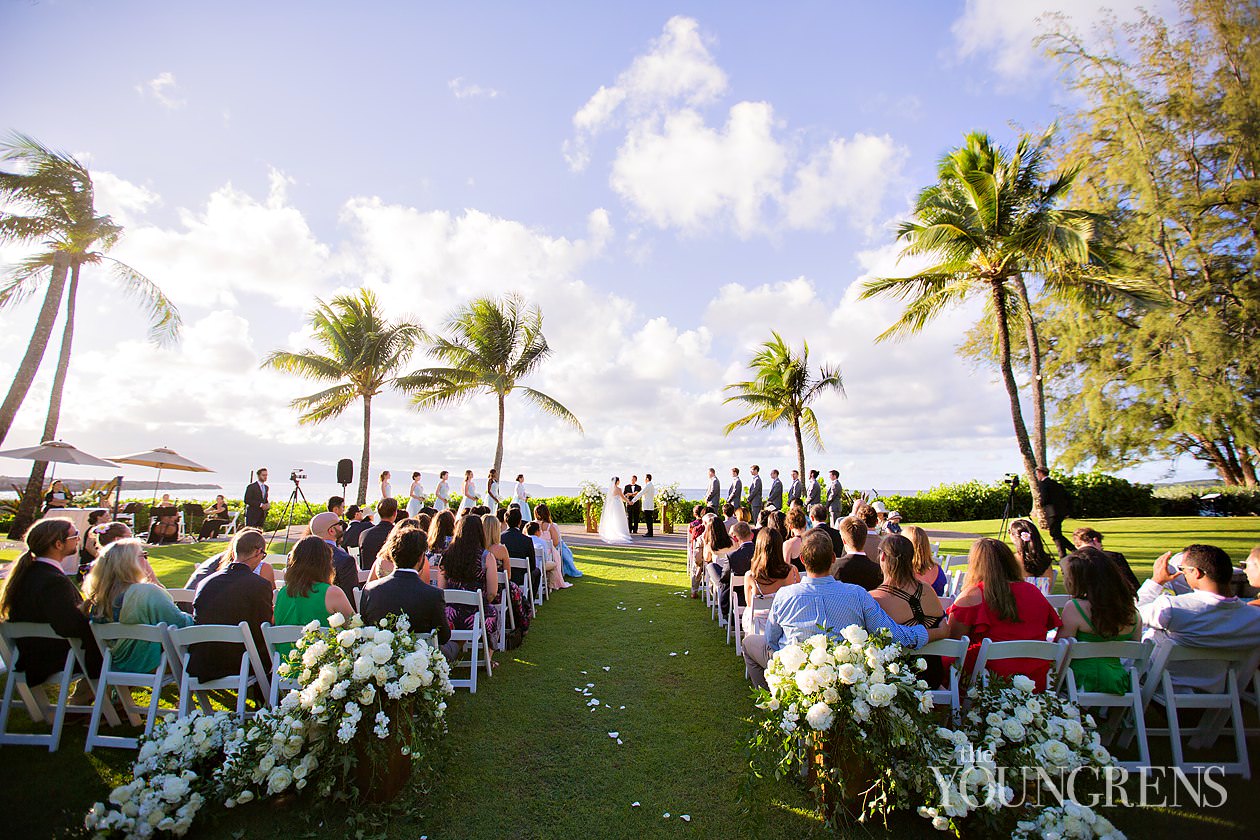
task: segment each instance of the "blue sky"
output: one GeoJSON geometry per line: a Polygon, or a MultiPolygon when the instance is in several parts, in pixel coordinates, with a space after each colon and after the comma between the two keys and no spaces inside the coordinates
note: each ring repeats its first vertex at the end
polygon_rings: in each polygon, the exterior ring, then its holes
{"type": "MultiPolygon", "coordinates": [[[[314,301],[365,282],[382,292],[393,310],[433,326],[471,295],[520,291],[541,304],[556,356],[534,384],[574,408],[588,431],[582,437],[518,404],[509,408],[508,469],[555,486],[637,469],[694,487],[708,466],[782,465],[793,460],[787,432],[720,435],[734,408],[721,406],[721,385],[738,377],[752,347],[775,329],[843,367],[850,397],[824,403],[822,470],[835,466],[856,485],[909,490],[948,480],[997,477],[1016,465],[1004,395],[988,374],[971,371],[951,350],[975,313],[961,311],[909,343],[874,346],[896,307],[854,301],[854,280],[897,269],[892,227],[933,174],[936,158],[973,128],[1005,140],[1053,121],[1065,94],[1032,45],[1040,13],[1059,10],[1087,27],[1099,12],[1081,0],[1039,3],[743,4],[86,3],[63,2],[0,5],[5,48],[0,54],[0,107],[9,125],[88,159],[98,181],[98,202],[129,228],[115,254],[157,281],[178,302],[188,328],[181,347],[159,351],[146,344],[136,310],[100,282],[87,284],[61,436],[99,455],[165,443],[215,466],[229,486],[257,462],[305,464],[318,474],[339,457],[358,455],[358,416],[297,430],[287,400],[315,388],[257,369],[268,350],[307,346],[302,314],[314,301]],[[122,376],[130,393],[101,400],[92,387],[104,376],[122,376]],[[144,388],[148,364],[185,373],[144,388]]],[[[373,470],[486,469],[493,453],[492,404],[421,416],[395,395],[380,405],[373,470]]],[[[41,377],[7,442],[17,446],[38,435],[48,379],[41,377]]],[[[0,358],[12,359],[27,339],[34,307],[6,311],[0,358]]],[[[1154,480],[1170,470],[1162,464],[1136,474],[1154,480]]],[[[1197,478],[1202,471],[1185,461],[1176,475],[1197,478]]]]}

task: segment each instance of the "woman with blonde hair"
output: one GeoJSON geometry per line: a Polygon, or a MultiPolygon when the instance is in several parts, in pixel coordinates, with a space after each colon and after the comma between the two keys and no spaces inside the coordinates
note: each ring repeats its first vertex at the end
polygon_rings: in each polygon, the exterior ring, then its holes
{"type": "Polygon", "coordinates": [[[809,528],[809,518],[801,507],[793,506],[786,514],[785,524],[791,536],[784,541],[783,550],[785,560],[793,565],[799,573],[804,573],[804,566],[800,558],[805,534],[809,528]]]}
{"type": "Polygon", "coordinates": [[[486,550],[494,557],[499,571],[510,573],[510,559],[509,554],[501,539],[502,526],[497,516],[491,512],[480,516],[486,550]]]}
{"type": "Polygon", "coordinates": [[[945,571],[934,559],[929,538],[925,529],[912,525],[904,526],[903,535],[912,542],[914,550],[913,572],[916,579],[930,586],[938,597],[943,595],[949,579],[945,571]]]}
{"type": "MultiPolygon", "coordinates": [[[[141,540],[130,538],[109,543],[101,552],[85,580],[83,610],[92,622],[155,626],[164,623],[176,628],[193,625],[193,618],[178,608],[165,588],[149,581],[150,570],[141,540]]],[[[161,661],[161,645],[154,642],[119,640],[111,648],[111,669],[134,673],[153,673],[161,661]]]]}
{"type": "MultiPolygon", "coordinates": [[[[1024,570],[1007,544],[997,539],[983,538],[974,542],[968,557],[968,569],[963,591],[948,611],[952,638],[970,637],[970,644],[966,664],[968,670],[972,669],[982,641],[987,638],[995,642],[1019,640],[1045,640],[1048,631],[1057,630],[1062,624],[1060,617],[1037,587],[1024,581],[1024,570]]],[[[1039,692],[1045,689],[1049,663],[1042,660],[1026,659],[997,660],[988,667],[993,673],[1008,676],[1023,674],[1033,679],[1039,692]]]]}

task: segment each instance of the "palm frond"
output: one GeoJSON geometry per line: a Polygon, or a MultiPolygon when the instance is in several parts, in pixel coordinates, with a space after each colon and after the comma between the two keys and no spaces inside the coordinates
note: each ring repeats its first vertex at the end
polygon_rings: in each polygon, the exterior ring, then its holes
{"type": "Polygon", "coordinates": [[[542,411],[571,425],[580,432],[585,433],[580,422],[572,412],[552,397],[532,388],[519,386],[514,390],[520,392],[525,398],[542,411]]]}
{"type": "Polygon", "coordinates": [[[149,317],[149,339],[160,345],[168,345],[178,341],[182,327],[182,319],[176,306],[166,296],[159,287],[142,274],[129,266],[112,258],[108,258],[112,264],[115,282],[121,285],[125,293],[138,300],[149,317]]]}

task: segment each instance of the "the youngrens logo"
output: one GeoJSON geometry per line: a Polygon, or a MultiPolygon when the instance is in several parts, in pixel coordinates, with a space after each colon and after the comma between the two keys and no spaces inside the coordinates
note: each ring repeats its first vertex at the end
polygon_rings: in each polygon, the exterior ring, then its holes
{"type": "Polygon", "coordinates": [[[942,810],[951,811],[963,805],[969,812],[983,808],[1035,806],[1075,804],[1087,807],[1182,807],[1217,808],[1225,804],[1229,793],[1218,780],[1225,777],[1224,767],[1212,764],[1187,773],[1178,767],[1150,766],[1132,772],[1119,766],[1045,767],[999,767],[994,762],[992,752],[967,745],[959,748],[956,766],[930,767],[942,797],[942,810]]]}

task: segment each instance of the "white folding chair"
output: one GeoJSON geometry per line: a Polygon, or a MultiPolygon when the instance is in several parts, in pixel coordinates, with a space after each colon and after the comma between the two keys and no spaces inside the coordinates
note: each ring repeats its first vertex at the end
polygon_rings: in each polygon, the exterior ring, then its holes
{"type": "Polygon", "coordinates": [[[950,706],[951,719],[957,722],[961,711],[961,695],[960,686],[965,679],[964,670],[965,661],[969,646],[969,638],[964,636],[958,639],[943,639],[932,642],[915,651],[915,655],[928,656],[937,656],[954,659],[948,670],[948,681],[945,688],[931,689],[931,695],[935,705],[950,706]]]}
{"type": "Polygon", "coordinates": [[[742,656],[742,642],[738,628],[745,608],[739,604],[739,593],[743,592],[744,582],[744,576],[738,576],[732,575],[730,579],[730,585],[727,609],[727,628],[726,643],[729,645],[734,634],[737,655],[742,656]]]}
{"type": "Polygon", "coordinates": [[[1174,765],[1186,773],[1212,766],[1220,766],[1224,774],[1237,774],[1249,780],[1250,770],[1240,696],[1240,684],[1252,680],[1260,654],[1260,648],[1206,648],[1164,643],[1157,646],[1143,686],[1143,699],[1146,706],[1152,701],[1164,705],[1169,727],[1147,729],[1148,736],[1169,736],[1174,765]],[[1190,708],[1206,710],[1191,742],[1192,747],[1210,747],[1221,733],[1227,721],[1232,724],[1235,753],[1235,761],[1189,762],[1185,761],[1179,712],[1190,708]],[[1174,684],[1175,674],[1168,667],[1174,663],[1216,663],[1224,670],[1217,684],[1218,691],[1176,691],[1174,684]]]}
{"type": "Polygon", "coordinates": [[[950,597],[957,598],[962,592],[965,586],[966,568],[947,570],[949,580],[946,585],[945,594],[950,597]]]}
{"type": "Polygon", "coordinates": [[[176,604],[187,604],[191,606],[194,603],[196,591],[192,589],[175,588],[173,589],[166,589],[167,593],[176,604]]]}
{"type": "Polygon", "coordinates": [[[988,685],[988,665],[993,662],[1011,659],[1038,659],[1050,663],[1050,672],[1047,678],[1047,689],[1052,690],[1057,681],[1067,649],[1067,642],[1033,641],[1014,641],[994,642],[990,639],[984,639],[975,662],[973,674],[973,683],[988,685]]]}
{"type": "MultiPolygon", "coordinates": [[[[39,723],[45,720],[43,708],[29,687],[23,680],[17,687],[17,691],[33,722],[39,723]]],[[[0,676],[6,675],[9,669],[16,660],[16,651],[10,649],[2,634],[0,634],[0,676]]]]}
{"type": "Polygon", "coordinates": [[[523,600],[527,602],[533,602],[536,606],[539,602],[536,598],[536,592],[533,584],[534,572],[530,561],[526,558],[509,557],[509,563],[512,570],[524,570],[524,585],[523,600]]]}
{"type": "Polygon", "coordinates": [[[103,659],[90,723],[84,747],[84,752],[90,752],[97,746],[138,749],[138,738],[118,736],[103,736],[99,734],[102,713],[110,703],[110,689],[117,694],[131,724],[138,727],[140,720],[130,692],[131,687],[146,688],[152,693],[144,723],[144,735],[150,735],[160,714],[178,715],[178,709],[161,707],[161,693],[164,687],[178,683],[177,660],[172,658],[168,635],[168,625],[135,625],[116,623],[92,624],[92,629],[103,655],[103,659]],[[115,643],[123,640],[157,645],[162,653],[154,672],[140,673],[113,670],[113,650],[115,643]]]}
{"type": "Polygon", "coordinates": [[[361,586],[367,583],[371,574],[371,569],[366,570],[360,569],[358,571],[358,581],[361,586]]]}
{"type": "Polygon", "coordinates": [[[1061,612],[1073,598],[1073,596],[1064,594],[1056,595],[1047,595],[1047,599],[1052,607],[1057,611],[1061,612]]]}
{"type": "Polygon", "coordinates": [[[1106,708],[1110,715],[1104,728],[1107,744],[1116,738],[1129,713],[1133,713],[1133,728],[1138,742],[1139,762],[1116,762],[1130,771],[1150,765],[1150,755],[1143,706],[1140,676],[1146,669],[1154,650],[1152,642],[1127,641],[1105,642],[1083,642],[1070,640],[1060,676],[1059,693],[1065,692],[1069,700],[1080,708],[1106,708]],[[1115,658],[1121,660],[1130,679],[1130,689],[1122,695],[1079,690],[1071,666],[1072,662],[1099,658],[1115,658]]]}
{"type": "Polygon", "coordinates": [[[456,688],[468,688],[471,693],[476,693],[479,662],[479,653],[484,653],[484,665],[487,677],[492,675],[491,652],[489,635],[486,629],[483,596],[481,589],[474,592],[447,589],[442,591],[446,604],[476,607],[473,628],[465,630],[452,630],[451,639],[461,642],[460,656],[452,665],[452,673],[456,667],[469,667],[469,675],[467,679],[450,679],[452,686],[456,688]]]}
{"type": "Polygon", "coordinates": [[[278,567],[273,566],[273,570],[276,587],[277,589],[285,583],[286,568],[282,566],[278,567]]]}
{"type": "Polygon", "coordinates": [[[220,536],[224,536],[236,533],[241,513],[238,511],[232,513],[226,524],[222,526],[219,531],[220,536]]]}
{"type": "MultiPolygon", "coordinates": [[[[45,746],[54,753],[59,747],[66,712],[89,713],[93,707],[69,704],[71,682],[77,677],[82,679],[96,692],[96,682],[87,676],[81,640],[60,636],[49,624],[25,622],[0,622],[0,637],[10,652],[19,653],[18,639],[45,639],[66,641],[69,645],[62,668],[37,685],[28,684],[25,672],[11,666],[7,672],[3,700],[0,706],[0,744],[19,744],[45,746]],[[51,722],[51,730],[49,734],[11,733],[7,729],[15,690],[25,702],[34,703],[40,710],[41,719],[51,722]],[[42,686],[52,683],[59,685],[56,708],[49,707],[42,686]]],[[[111,705],[105,714],[111,725],[118,726],[119,720],[111,705]]]]}
{"type": "MultiPolygon", "coordinates": [[[[196,694],[203,712],[209,713],[213,711],[208,698],[209,691],[229,690],[237,692],[236,715],[241,720],[245,719],[248,688],[259,681],[258,674],[264,674],[248,624],[243,621],[236,625],[196,625],[185,628],[168,629],[168,634],[177,656],[181,671],[179,698],[179,716],[189,715],[191,697],[196,694]],[[202,680],[189,673],[188,666],[191,649],[196,645],[205,643],[231,643],[243,645],[238,672],[221,678],[202,680]]],[[[264,697],[270,694],[268,686],[264,691],[264,697]]]]}
{"type": "Polygon", "coordinates": [[[356,566],[359,558],[360,552],[359,546],[350,546],[345,549],[350,556],[356,561],[356,566]]]}
{"type": "Polygon", "coordinates": [[[539,606],[549,598],[550,588],[547,570],[547,563],[553,561],[558,564],[560,560],[558,552],[554,552],[549,542],[545,542],[546,547],[541,557],[537,557],[540,577],[538,592],[535,598],[535,606],[539,606]]]}
{"type": "Polygon", "coordinates": [[[361,613],[361,603],[363,587],[356,587],[352,590],[355,613],[361,613]]]}
{"type": "Polygon", "coordinates": [[[500,612],[500,619],[498,626],[497,637],[494,641],[495,649],[504,651],[506,643],[506,630],[515,628],[515,620],[514,613],[511,607],[509,586],[510,577],[506,571],[498,571],[498,605],[500,612]]]}
{"type": "Polygon", "coordinates": [[[1033,577],[1029,576],[1024,578],[1025,582],[1032,584],[1044,595],[1049,597],[1053,587],[1053,577],[1033,577]]]}
{"type": "MultiPolygon", "coordinates": [[[[278,625],[274,626],[269,623],[263,623],[261,628],[266,648],[264,652],[270,665],[270,690],[268,698],[268,705],[274,707],[278,705],[281,691],[300,690],[300,683],[295,677],[280,677],[278,670],[282,660],[277,646],[287,644],[294,644],[303,636],[304,627],[296,625],[278,625]]],[[[355,589],[356,597],[359,590],[355,589]]]]}

